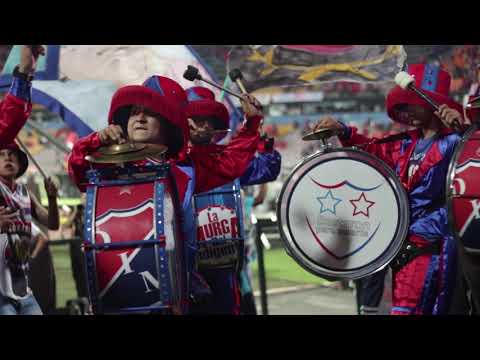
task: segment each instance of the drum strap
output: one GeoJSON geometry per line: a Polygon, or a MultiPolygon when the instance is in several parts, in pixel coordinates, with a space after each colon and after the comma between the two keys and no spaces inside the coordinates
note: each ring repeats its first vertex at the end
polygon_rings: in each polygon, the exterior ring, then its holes
{"type": "Polygon", "coordinates": [[[436,255],[440,254],[441,250],[441,244],[439,241],[433,242],[428,245],[424,247],[419,247],[413,243],[411,241],[407,240],[398,254],[392,261],[390,264],[390,266],[394,272],[397,272],[418,256],[426,254],[436,255]]]}

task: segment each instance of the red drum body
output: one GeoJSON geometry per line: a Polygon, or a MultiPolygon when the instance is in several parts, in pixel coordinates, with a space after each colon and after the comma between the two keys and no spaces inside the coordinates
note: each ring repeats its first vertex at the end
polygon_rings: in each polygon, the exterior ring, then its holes
{"type": "Polygon", "coordinates": [[[480,132],[478,125],[474,125],[465,133],[463,139],[458,144],[450,164],[447,180],[446,194],[449,217],[449,221],[453,234],[466,251],[480,253],[480,142],[480,132]]]}
{"type": "Polygon", "coordinates": [[[185,313],[186,309],[188,289],[187,283],[186,250],[180,231],[178,215],[179,204],[175,183],[171,181],[169,165],[155,165],[142,167],[117,167],[88,171],[89,184],[87,188],[87,197],[85,219],[85,250],[90,297],[94,313],[113,314],[136,312],[185,313]]]}

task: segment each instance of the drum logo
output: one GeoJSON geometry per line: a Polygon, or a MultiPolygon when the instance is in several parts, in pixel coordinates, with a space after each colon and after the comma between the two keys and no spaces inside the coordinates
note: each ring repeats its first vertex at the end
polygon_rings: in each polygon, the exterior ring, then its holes
{"type": "Polygon", "coordinates": [[[312,235],[316,241],[325,252],[337,260],[341,260],[349,257],[357,253],[365,247],[373,238],[377,232],[380,225],[372,226],[372,213],[375,209],[376,201],[372,200],[370,193],[381,187],[383,183],[377,186],[368,188],[356,186],[347,180],[334,184],[323,184],[310,177],[310,180],[322,189],[315,197],[320,208],[315,220],[315,227],[312,226],[311,221],[307,215],[306,219],[307,225],[312,235]],[[357,246],[344,254],[340,254],[330,248],[322,239],[324,235],[326,238],[349,237],[361,238],[365,239],[359,242],[357,246]]]}
{"type": "Polygon", "coordinates": [[[211,206],[198,211],[197,241],[201,241],[222,238],[237,238],[239,233],[238,220],[235,210],[231,208],[223,206],[211,206]]]}
{"type": "MultiPolygon", "coordinates": [[[[133,208],[118,210],[112,209],[97,217],[95,229],[96,237],[96,243],[107,243],[127,241],[135,241],[150,240],[154,238],[155,234],[153,223],[154,205],[152,200],[148,200],[143,203],[133,208]],[[130,225],[135,223],[135,227],[130,225]]],[[[158,289],[158,282],[145,267],[138,255],[141,255],[142,246],[137,248],[128,250],[118,250],[101,252],[97,253],[97,267],[101,267],[102,271],[98,273],[100,292],[99,296],[103,297],[120,279],[138,281],[145,283],[146,292],[151,291],[147,285],[149,283],[158,289]],[[137,271],[138,268],[144,271],[137,271]],[[138,276],[132,277],[130,274],[138,276]]]]}

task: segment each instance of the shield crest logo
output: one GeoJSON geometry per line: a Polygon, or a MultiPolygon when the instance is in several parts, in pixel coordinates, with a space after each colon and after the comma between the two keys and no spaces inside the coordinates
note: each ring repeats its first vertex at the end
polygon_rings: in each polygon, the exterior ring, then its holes
{"type": "MultiPolygon", "coordinates": [[[[143,203],[135,207],[121,210],[117,209],[112,209],[96,218],[95,229],[96,236],[95,239],[97,244],[117,242],[149,240],[153,239],[155,234],[153,224],[154,205],[152,200],[148,200],[143,203]]],[[[100,292],[100,296],[106,293],[111,286],[123,275],[133,272],[131,265],[126,266],[126,264],[131,264],[141,249],[141,247],[131,248],[101,252],[96,255],[100,292]]]]}
{"type": "Polygon", "coordinates": [[[405,221],[408,217],[407,196],[393,172],[382,163],[383,168],[373,166],[378,159],[353,149],[347,157],[346,151],[329,153],[308,158],[296,168],[285,184],[280,197],[279,215],[283,238],[296,260],[307,269],[323,276],[332,274],[351,277],[360,276],[377,268],[390,259],[400,247],[404,234],[409,227],[405,221]]]}

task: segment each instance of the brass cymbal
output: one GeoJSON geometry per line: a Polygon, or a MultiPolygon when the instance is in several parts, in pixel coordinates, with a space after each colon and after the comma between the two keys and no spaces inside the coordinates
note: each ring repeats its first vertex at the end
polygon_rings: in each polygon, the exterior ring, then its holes
{"type": "Polygon", "coordinates": [[[149,156],[160,155],[164,154],[168,149],[165,145],[153,144],[140,144],[136,143],[131,146],[128,144],[115,145],[101,148],[96,152],[88,155],[84,159],[93,163],[121,163],[133,161],[143,160],[149,156]]]}
{"type": "Polygon", "coordinates": [[[316,131],[307,134],[302,137],[303,142],[304,141],[310,141],[326,139],[337,135],[341,132],[340,131],[335,129],[325,128],[324,129],[320,129],[316,131]]]}
{"type": "Polygon", "coordinates": [[[120,144],[116,144],[109,146],[102,147],[97,150],[99,154],[106,155],[116,155],[125,153],[129,153],[142,150],[143,149],[148,145],[140,143],[134,143],[128,142],[126,143],[120,144]]]}

